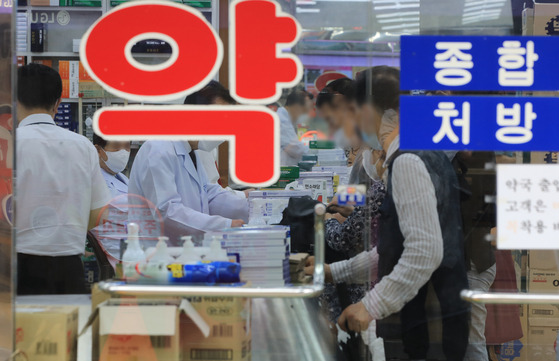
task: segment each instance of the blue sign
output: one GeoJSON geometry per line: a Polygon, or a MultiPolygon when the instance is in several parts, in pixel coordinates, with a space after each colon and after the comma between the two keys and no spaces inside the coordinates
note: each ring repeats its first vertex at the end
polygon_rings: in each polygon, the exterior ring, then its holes
{"type": "Polygon", "coordinates": [[[503,96],[486,97],[478,96],[400,96],[401,148],[405,150],[470,150],[535,151],[559,150],[559,98],[551,97],[525,97],[503,96]]]}
{"type": "Polygon", "coordinates": [[[559,37],[495,36],[401,36],[401,89],[406,90],[422,89],[429,90],[559,90],[559,72],[557,68],[559,57],[559,37]]]}

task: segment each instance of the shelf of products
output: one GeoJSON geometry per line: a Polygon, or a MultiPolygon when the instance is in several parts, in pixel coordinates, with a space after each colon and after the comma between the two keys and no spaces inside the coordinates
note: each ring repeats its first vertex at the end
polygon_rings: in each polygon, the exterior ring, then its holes
{"type": "MultiPolygon", "coordinates": [[[[19,0],[16,20],[18,64],[40,63],[54,68],[61,74],[63,81],[63,102],[72,106],[72,120],[63,122],[68,128],[86,135],[86,104],[93,104],[97,107],[127,103],[106,92],[88,76],[79,62],[79,46],[83,35],[101,16],[115,7],[128,1],[114,0],[19,0]],[[83,102],[78,101],[81,95],[83,102]],[[82,103],[82,109],[78,109],[82,103]]],[[[169,44],[157,39],[141,41],[132,48],[133,57],[146,64],[158,64],[168,59],[172,51],[169,44]]],[[[193,1],[183,0],[175,2],[191,6],[199,10],[212,25],[218,31],[218,1],[193,1]]]]}

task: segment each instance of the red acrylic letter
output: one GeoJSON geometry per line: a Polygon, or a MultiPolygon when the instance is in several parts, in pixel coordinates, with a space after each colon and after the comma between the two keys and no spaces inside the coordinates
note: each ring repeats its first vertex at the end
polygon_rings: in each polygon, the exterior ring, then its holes
{"type": "Polygon", "coordinates": [[[294,18],[287,14],[282,12],[280,5],[273,1],[263,0],[237,0],[230,5],[230,51],[229,49],[231,95],[239,102],[249,104],[262,104],[271,103],[278,100],[281,96],[283,88],[289,88],[297,85],[303,74],[303,66],[295,55],[282,52],[282,47],[287,48],[295,45],[301,32],[300,26],[294,18]]]}
{"type": "Polygon", "coordinates": [[[90,75],[108,91],[118,96],[132,100],[142,101],[149,100],[155,101],[176,99],[198,90],[209,82],[219,70],[223,56],[223,47],[221,41],[211,26],[197,10],[170,1],[133,1],[119,6],[102,17],[87,31],[82,40],[80,54],[84,66],[90,75]],[[133,59],[131,52],[132,46],[139,41],[147,39],[160,39],[168,42],[172,48],[172,56],[163,63],[155,65],[145,65],[133,59]]]}
{"type": "Polygon", "coordinates": [[[229,140],[232,177],[234,182],[258,187],[269,185],[279,179],[279,121],[275,113],[262,106],[194,106],[179,105],[175,106],[136,106],[103,108],[95,113],[94,125],[96,133],[108,139],[125,140],[165,139],[171,140],[182,139],[202,139],[229,140]]]}

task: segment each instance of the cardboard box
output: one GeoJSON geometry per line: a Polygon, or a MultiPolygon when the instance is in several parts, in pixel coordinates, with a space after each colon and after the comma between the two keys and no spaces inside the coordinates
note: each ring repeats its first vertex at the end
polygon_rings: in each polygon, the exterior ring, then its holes
{"type": "Polygon", "coordinates": [[[555,293],[559,292],[559,271],[555,270],[543,270],[535,269],[531,268],[529,273],[528,288],[528,292],[542,292],[555,293]]]}
{"type": "Polygon", "coordinates": [[[76,360],[77,354],[78,308],[69,306],[35,306],[27,305],[16,307],[16,348],[20,350],[26,355],[28,360],[37,361],[67,361],[76,360]]]}
{"type": "Polygon", "coordinates": [[[528,332],[529,334],[528,325],[527,309],[526,305],[520,305],[520,318],[522,329],[523,335],[522,339],[510,341],[500,345],[500,353],[495,355],[495,359],[498,361],[529,361],[528,355],[529,353],[529,349],[528,332]]]}
{"type": "Polygon", "coordinates": [[[112,299],[100,304],[90,318],[88,325],[91,325],[97,317],[99,321],[99,350],[100,360],[107,361],[150,361],[157,360],[180,361],[179,332],[179,318],[182,311],[181,305],[178,300],[162,300],[112,299]]]}
{"type": "Polygon", "coordinates": [[[555,3],[541,3],[535,2],[534,6],[533,35],[559,35],[559,4],[555,3]]]}
{"type": "MultiPolygon", "coordinates": [[[[149,360],[158,360],[171,361],[179,359],[183,361],[194,360],[214,360],[247,361],[251,360],[251,329],[250,325],[251,299],[226,297],[198,297],[187,300],[175,298],[150,300],[133,298],[117,299],[109,299],[108,295],[101,292],[95,284],[92,294],[93,313],[87,324],[93,327],[92,359],[106,361],[132,359],[136,361],[149,360]],[[101,311],[117,304],[124,305],[140,305],[130,310],[122,309],[135,320],[144,319],[145,327],[140,324],[124,326],[115,336],[116,330],[107,327],[116,323],[108,320],[116,319],[115,310],[101,311]],[[159,324],[156,329],[146,323],[154,312],[157,316],[153,322],[161,323],[164,319],[168,329],[161,330],[159,324]],[[167,316],[157,310],[160,305],[174,305],[176,312],[172,318],[169,310],[167,316]],[[172,328],[168,320],[175,319],[177,328],[172,339],[168,337],[172,328]],[[144,310],[137,310],[139,306],[146,307],[156,307],[146,311],[148,316],[140,316],[144,310]],[[116,348],[110,354],[105,348],[116,348]],[[165,330],[166,334],[158,335],[165,330]],[[167,351],[168,356],[162,354],[167,351]],[[128,353],[128,358],[123,356],[128,353]],[[114,354],[118,350],[118,355],[114,354]]],[[[119,324],[128,323],[125,318],[119,324]]]]}
{"type": "Polygon", "coordinates": [[[556,355],[554,346],[557,336],[559,330],[559,326],[550,325],[555,321],[547,318],[535,318],[529,317],[528,321],[529,325],[529,333],[528,337],[529,341],[528,354],[528,360],[549,361],[556,361],[556,355]]]}
{"type": "Polygon", "coordinates": [[[250,325],[251,305],[251,300],[244,298],[222,297],[198,297],[189,299],[193,307],[210,327],[210,335],[206,339],[190,319],[186,317],[181,318],[181,325],[180,329],[183,354],[183,361],[200,360],[221,360],[244,361],[251,360],[251,329],[250,325]]]}
{"type": "Polygon", "coordinates": [[[540,250],[530,250],[529,253],[529,267],[534,269],[545,270],[558,270],[558,264],[557,253],[556,251],[540,250]]]}

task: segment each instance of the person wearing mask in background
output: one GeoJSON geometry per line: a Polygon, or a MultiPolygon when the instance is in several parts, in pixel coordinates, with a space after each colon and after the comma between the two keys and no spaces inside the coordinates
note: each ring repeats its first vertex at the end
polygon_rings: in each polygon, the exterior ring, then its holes
{"type": "Polygon", "coordinates": [[[330,136],[334,141],[337,147],[344,150],[348,159],[348,165],[353,165],[354,160],[361,150],[362,142],[356,131],[357,126],[356,121],[357,114],[353,105],[354,81],[348,78],[341,78],[328,83],[318,94],[316,102],[316,106],[318,113],[328,124],[330,136]]]}
{"type": "Polygon", "coordinates": [[[277,113],[280,119],[281,166],[297,166],[301,160],[303,155],[309,151],[308,147],[299,141],[295,128],[298,123],[304,123],[313,107],[313,95],[302,89],[296,88],[287,96],[285,106],[278,109],[277,113]]]}
{"type": "Polygon", "coordinates": [[[93,136],[93,143],[98,153],[99,159],[99,165],[107,186],[111,194],[111,200],[108,207],[101,216],[102,224],[92,229],[92,232],[98,240],[102,248],[107,256],[108,260],[115,269],[120,257],[120,240],[126,237],[126,226],[128,219],[128,187],[129,179],[122,173],[127,167],[130,156],[131,143],[119,141],[108,141],[95,134],[93,136]]]}
{"type": "Polygon", "coordinates": [[[370,184],[370,178],[367,174],[363,166],[363,158],[364,152],[370,151],[363,141],[357,127],[357,120],[360,115],[355,102],[354,91],[354,81],[348,78],[342,78],[331,82],[318,94],[316,104],[319,114],[328,123],[331,135],[335,142],[337,147],[345,150],[348,161],[348,165],[352,167],[349,179],[349,184],[370,184]]]}
{"type": "Polygon", "coordinates": [[[114,198],[120,195],[124,195],[128,193],[128,187],[129,179],[122,173],[128,164],[130,153],[131,142],[107,141],[96,134],[93,135],[93,143],[98,153],[101,172],[111,193],[111,196],[114,198]]]}
{"type": "MultiPolygon", "coordinates": [[[[235,100],[231,97],[229,91],[217,81],[211,81],[208,85],[201,90],[190,95],[185,98],[184,104],[189,105],[208,105],[212,104],[231,105],[236,104],[235,100]]],[[[220,176],[216,163],[216,159],[214,155],[215,151],[223,141],[200,141],[198,145],[198,150],[195,151],[201,161],[206,172],[209,184],[219,184],[220,176]]],[[[229,187],[223,188],[242,198],[247,198],[249,193],[252,189],[241,191],[234,190],[229,187]]]]}
{"type": "Polygon", "coordinates": [[[84,252],[87,230],[95,226],[100,210],[111,198],[100,170],[97,151],[87,138],[55,125],[53,118],[61,101],[62,82],[58,73],[50,67],[37,64],[30,64],[18,68],[17,114],[19,123],[16,133],[18,141],[16,151],[18,166],[16,181],[16,218],[18,294],[77,294],[86,292],[84,272],[81,256],[84,252]]]}
{"type": "Polygon", "coordinates": [[[399,150],[399,128],[387,127],[382,120],[389,109],[397,113],[399,102],[399,71],[393,67],[377,66],[364,72],[358,77],[356,85],[356,97],[363,113],[361,129],[371,145],[379,138],[386,153],[385,172],[387,191],[381,210],[379,240],[377,247],[371,251],[362,253],[348,261],[337,262],[325,267],[326,279],[335,282],[348,282],[367,279],[377,274],[379,281],[362,301],[345,309],[338,321],[341,328],[358,332],[366,330],[373,319],[381,320],[399,311],[404,349],[412,360],[425,360],[429,347],[427,320],[425,305],[428,283],[432,284],[440,304],[443,327],[442,335],[443,351],[447,360],[463,360],[468,343],[469,306],[460,297],[460,292],[468,287],[466,272],[458,184],[454,169],[445,154],[441,152],[403,152],[399,150]]]}
{"type": "MultiPolygon", "coordinates": [[[[195,141],[147,141],[140,149],[133,163],[129,186],[129,194],[141,196],[155,205],[163,220],[165,235],[169,237],[173,245],[177,244],[180,237],[186,235],[201,236],[208,231],[215,231],[225,228],[242,226],[248,219],[248,203],[246,199],[239,197],[224,189],[218,184],[209,184],[206,172],[199,155],[195,152],[201,142],[195,141]]],[[[224,99],[216,98],[213,104],[228,104],[224,99]]],[[[200,92],[205,92],[205,87],[200,92]]]]}

